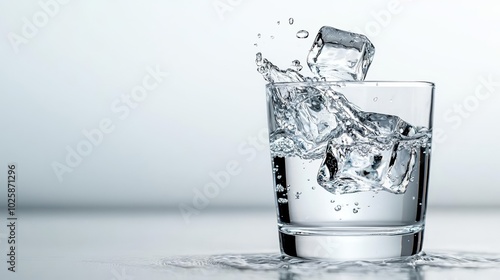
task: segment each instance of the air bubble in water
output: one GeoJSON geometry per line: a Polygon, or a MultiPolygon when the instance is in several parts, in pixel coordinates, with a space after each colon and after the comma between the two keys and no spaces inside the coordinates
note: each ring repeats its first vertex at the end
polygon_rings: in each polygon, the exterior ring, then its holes
{"type": "Polygon", "coordinates": [[[294,19],[293,18],[289,18],[289,24],[292,25],[293,25],[294,21],[294,19]]]}
{"type": "Polygon", "coordinates": [[[285,198],[279,198],[278,201],[278,203],[283,204],[287,203],[289,201],[285,198]]]}
{"type": "Polygon", "coordinates": [[[309,34],[309,32],[305,30],[301,30],[296,33],[296,37],[302,39],[308,38],[309,34]]]}
{"type": "Polygon", "coordinates": [[[334,209],[336,211],[340,211],[342,209],[341,205],[337,205],[334,209]]]}

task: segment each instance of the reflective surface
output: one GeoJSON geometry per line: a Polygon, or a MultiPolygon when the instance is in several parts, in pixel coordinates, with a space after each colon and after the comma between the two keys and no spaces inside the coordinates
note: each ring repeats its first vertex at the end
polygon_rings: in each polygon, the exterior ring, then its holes
{"type": "MultiPolygon", "coordinates": [[[[106,212],[102,211],[84,212],[61,211],[53,212],[19,212],[18,231],[18,273],[8,273],[4,261],[0,268],[0,279],[97,279],[116,280],[161,279],[330,279],[357,279],[362,276],[372,279],[496,279],[500,271],[500,240],[498,240],[500,209],[428,209],[424,250],[428,254],[412,260],[379,262],[307,262],[295,259],[283,260],[279,255],[274,209],[260,210],[240,210],[228,209],[202,213],[198,216],[192,216],[188,224],[176,210],[133,211],[129,210],[106,212]]],[[[6,245],[5,230],[0,232],[0,253],[5,257],[6,245]]]]}

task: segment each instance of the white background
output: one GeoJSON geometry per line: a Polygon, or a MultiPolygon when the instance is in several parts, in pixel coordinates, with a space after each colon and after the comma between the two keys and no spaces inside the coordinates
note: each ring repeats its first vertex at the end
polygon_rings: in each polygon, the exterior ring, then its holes
{"type": "MultiPolygon", "coordinates": [[[[286,67],[294,58],[303,61],[318,29],[324,25],[365,33],[376,46],[376,56],[366,80],[428,80],[436,83],[435,130],[429,198],[432,205],[466,206],[491,206],[500,204],[498,130],[500,79],[500,51],[498,4],[494,1],[407,1],[403,0],[337,1],[192,0],[182,1],[90,1],[74,0],[52,7],[52,15],[47,15],[41,4],[49,0],[35,1],[1,1],[0,6],[0,134],[0,185],[6,185],[7,163],[17,162],[19,171],[19,203],[24,206],[59,207],[166,206],[191,205],[196,192],[204,193],[204,187],[214,182],[209,173],[225,170],[228,164],[237,164],[238,175],[230,176],[230,182],[197,210],[220,206],[272,206],[273,200],[268,144],[261,139],[267,124],[266,120],[264,82],[255,70],[254,59],[258,50],[278,64],[286,67]],[[66,165],[67,147],[74,149],[85,139],[81,130],[97,129],[102,119],[109,119],[115,127],[112,132],[104,135],[102,143],[93,146],[91,152],[59,180],[52,166],[55,161],[66,165]],[[141,84],[151,67],[169,73],[126,118],[110,107],[141,84]],[[300,40],[293,36],[298,29],[307,29],[311,34],[308,39],[300,40]],[[27,22],[38,24],[30,33],[23,34],[27,22]],[[291,26],[287,22],[291,16],[296,22],[291,26]],[[462,116],[457,110],[464,107],[462,116]]],[[[6,191],[1,191],[0,205],[4,205],[6,191]]]]}

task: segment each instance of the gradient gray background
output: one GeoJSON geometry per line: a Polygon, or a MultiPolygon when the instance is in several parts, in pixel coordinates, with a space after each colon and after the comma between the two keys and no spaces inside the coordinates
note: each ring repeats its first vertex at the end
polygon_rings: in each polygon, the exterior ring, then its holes
{"type": "MultiPolygon", "coordinates": [[[[1,101],[0,184],[5,185],[8,162],[17,162],[19,167],[19,204],[25,207],[169,206],[177,208],[180,202],[190,206],[195,193],[214,180],[209,173],[224,170],[229,162],[238,162],[239,174],[231,177],[229,185],[211,198],[207,207],[226,206],[273,206],[268,144],[258,138],[266,129],[264,80],[255,72],[254,57],[257,50],[280,65],[287,65],[294,59],[304,60],[316,32],[323,24],[366,33],[378,50],[366,80],[428,80],[436,83],[435,130],[440,132],[434,141],[430,190],[430,205],[461,206],[491,206],[500,205],[498,132],[500,73],[498,66],[500,51],[498,4],[493,1],[480,0],[457,3],[453,1],[396,1],[398,12],[380,21],[381,11],[388,12],[388,0],[340,1],[189,0],[185,1],[67,1],[54,16],[16,51],[9,39],[11,33],[22,34],[24,16],[31,21],[37,12],[43,11],[38,1],[0,1],[0,83],[1,101]],[[68,146],[74,149],[84,138],[81,130],[98,128],[100,120],[110,118],[116,128],[70,173],[66,173],[60,182],[50,165],[55,161],[64,163],[68,146]],[[160,85],[123,120],[109,106],[141,83],[149,67],[158,67],[169,74],[160,85]],[[308,29],[312,36],[305,40],[298,40],[292,35],[299,29],[308,29]],[[488,96],[480,100],[474,95],[479,86],[488,96]],[[453,110],[464,105],[471,110],[461,115],[453,110]],[[487,92],[483,80],[495,81],[487,92]],[[286,23],[289,17],[295,17],[295,24],[290,26],[286,23]],[[256,33],[264,36],[258,41],[256,33]]],[[[6,191],[1,191],[0,205],[5,205],[6,191]]]]}

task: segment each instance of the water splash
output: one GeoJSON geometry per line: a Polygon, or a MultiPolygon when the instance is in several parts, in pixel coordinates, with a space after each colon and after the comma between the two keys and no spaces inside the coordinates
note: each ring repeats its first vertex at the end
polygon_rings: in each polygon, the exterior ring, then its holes
{"type": "Polygon", "coordinates": [[[376,261],[335,261],[307,260],[289,257],[278,254],[256,254],[197,256],[191,256],[163,259],[157,265],[164,267],[174,267],[188,269],[230,269],[262,272],[265,271],[286,271],[294,273],[298,275],[309,275],[342,272],[372,273],[382,269],[386,272],[397,272],[405,269],[412,270],[423,268],[431,268],[448,269],[452,268],[469,269],[481,269],[496,268],[500,269],[500,255],[496,255],[473,253],[422,253],[414,256],[397,259],[391,259],[376,261]]]}

